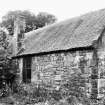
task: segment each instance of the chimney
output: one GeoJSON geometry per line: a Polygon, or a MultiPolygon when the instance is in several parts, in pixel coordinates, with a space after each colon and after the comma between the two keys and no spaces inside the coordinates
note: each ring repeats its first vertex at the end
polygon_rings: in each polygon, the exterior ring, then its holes
{"type": "Polygon", "coordinates": [[[13,42],[13,54],[15,57],[20,50],[21,50],[22,46],[22,42],[24,38],[25,26],[25,20],[23,16],[20,16],[16,18],[14,22],[14,29],[13,42]]]}

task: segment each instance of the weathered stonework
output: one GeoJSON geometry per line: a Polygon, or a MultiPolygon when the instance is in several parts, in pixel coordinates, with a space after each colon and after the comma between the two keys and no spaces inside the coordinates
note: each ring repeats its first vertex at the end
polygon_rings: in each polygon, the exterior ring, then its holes
{"type": "Polygon", "coordinates": [[[101,98],[99,97],[104,97],[105,93],[105,52],[99,52],[98,55],[99,59],[98,57],[98,97],[101,98]]]}
{"type": "Polygon", "coordinates": [[[86,89],[87,93],[87,95],[89,95],[91,91],[91,81],[90,77],[92,72],[91,69],[92,71],[91,67],[93,52],[89,51],[77,51],[75,52],[69,52],[54,54],[50,54],[46,55],[36,56],[32,57],[32,77],[31,81],[37,84],[41,84],[44,83],[48,85],[53,87],[54,88],[59,88],[59,86],[63,83],[68,80],[68,77],[72,76],[73,73],[82,73],[86,79],[86,87],[83,87],[86,89]]]}
{"type": "Polygon", "coordinates": [[[100,98],[105,97],[105,31],[104,29],[97,43],[98,47],[97,45],[97,52],[98,58],[97,56],[98,66],[98,98],[100,98]]]}

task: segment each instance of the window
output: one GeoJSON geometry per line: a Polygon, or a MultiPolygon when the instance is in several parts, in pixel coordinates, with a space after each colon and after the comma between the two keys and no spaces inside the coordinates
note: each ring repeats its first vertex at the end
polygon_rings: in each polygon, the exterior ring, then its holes
{"type": "Polygon", "coordinates": [[[32,58],[30,57],[24,57],[23,60],[23,82],[26,83],[30,83],[31,81],[31,62],[32,58]]]}

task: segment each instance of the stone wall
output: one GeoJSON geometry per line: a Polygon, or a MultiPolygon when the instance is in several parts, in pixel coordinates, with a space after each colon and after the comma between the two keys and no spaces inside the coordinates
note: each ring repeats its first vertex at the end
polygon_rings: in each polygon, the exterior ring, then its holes
{"type": "Polygon", "coordinates": [[[77,51],[75,52],[68,52],[60,53],[50,54],[46,55],[36,56],[32,58],[32,77],[31,81],[37,84],[41,84],[43,83],[53,87],[54,88],[59,88],[61,84],[67,81],[68,79],[68,77],[73,76],[71,75],[75,73],[79,74],[77,73],[82,73],[86,80],[86,87],[83,88],[86,88],[87,93],[90,93],[91,91],[91,77],[90,79],[91,75],[92,71],[91,72],[92,68],[92,64],[91,66],[92,62],[93,52],[89,51],[77,51]]]}
{"type": "Polygon", "coordinates": [[[98,63],[98,98],[100,98],[105,97],[105,32],[103,32],[101,36],[97,42],[97,51],[98,59],[97,57],[98,63]]]}
{"type": "Polygon", "coordinates": [[[105,52],[104,51],[100,51],[99,53],[98,51],[98,97],[100,98],[105,96],[105,52]]]}

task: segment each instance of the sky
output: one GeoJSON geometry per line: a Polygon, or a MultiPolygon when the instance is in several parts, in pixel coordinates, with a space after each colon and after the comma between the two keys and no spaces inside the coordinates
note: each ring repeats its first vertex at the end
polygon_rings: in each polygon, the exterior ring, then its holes
{"type": "Polygon", "coordinates": [[[34,13],[36,14],[40,12],[47,12],[56,16],[58,20],[59,21],[60,21],[74,17],[84,14],[88,12],[94,11],[96,10],[105,8],[105,0],[0,0],[0,22],[3,15],[4,16],[8,11],[21,10],[29,10],[34,13]]]}

